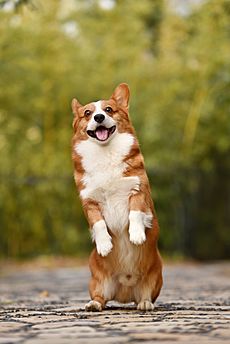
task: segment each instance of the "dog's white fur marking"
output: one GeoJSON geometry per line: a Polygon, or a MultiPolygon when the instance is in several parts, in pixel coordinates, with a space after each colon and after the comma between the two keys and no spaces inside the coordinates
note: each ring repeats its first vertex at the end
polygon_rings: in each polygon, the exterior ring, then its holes
{"type": "Polygon", "coordinates": [[[128,225],[129,209],[128,201],[131,194],[139,190],[140,181],[138,176],[123,177],[123,173],[127,166],[123,161],[124,157],[128,154],[134,141],[134,137],[128,133],[120,133],[116,132],[112,140],[106,145],[101,145],[96,142],[89,139],[82,141],[74,147],[76,151],[82,158],[82,162],[85,172],[83,180],[85,187],[81,192],[80,195],[83,199],[88,198],[94,199],[100,204],[103,216],[108,227],[114,232],[123,230],[128,225]]]}
{"type": "MultiPolygon", "coordinates": [[[[100,125],[102,125],[106,127],[107,128],[109,128],[115,125],[116,125],[116,123],[111,116],[110,116],[102,109],[101,105],[101,101],[98,101],[93,103],[95,107],[95,109],[89,122],[87,126],[87,130],[94,130],[100,125]],[[95,121],[93,116],[97,114],[103,114],[105,117],[104,121],[100,124],[95,121]]],[[[91,138],[90,139],[95,142],[96,140],[97,139],[91,138]]],[[[99,142],[99,144],[103,144],[103,142],[99,142]]],[[[108,143],[108,140],[107,141],[108,143]]]]}
{"type": "Polygon", "coordinates": [[[98,253],[103,256],[107,256],[111,251],[113,246],[112,243],[112,239],[107,230],[106,224],[104,220],[99,220],[101,221],[97,221],[93,226],[92,231],[93,240],[95,241],[98,253]]]}
{"type": "Polygon", "coordinates": [[[152,226],[152,221],[153,215],[150,213],[146,213],[139,211],[130,211],[129,216],[129,229],[130,241],[134,244],[139,245],[143,243],[146,239],[145,228],[151,228],[152,226]]]}
{"type": "Polygon", "coordinates": [[[151,299],[149,300],[145,300],[138,303],[137,308],[138,310],[145,311],[153,311],[154,309],[154,304],[150,301],[151,299]]]}
{"type": "Polygon", "coordinates": [[[85,310],[88,311],[102,311],[102,306],[100,302],[93,300],[89,301],[85,306],[85,310]]]}

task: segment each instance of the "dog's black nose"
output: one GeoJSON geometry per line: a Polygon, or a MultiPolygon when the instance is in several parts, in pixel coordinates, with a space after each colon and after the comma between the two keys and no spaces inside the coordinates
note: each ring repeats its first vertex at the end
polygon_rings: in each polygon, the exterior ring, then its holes
{"type": "Polygon", "coordinates": [[[99,123],[102,123],[104,121],[105,117],[103,114],[97,114],[94,116],[94,120],[99,123]]]}

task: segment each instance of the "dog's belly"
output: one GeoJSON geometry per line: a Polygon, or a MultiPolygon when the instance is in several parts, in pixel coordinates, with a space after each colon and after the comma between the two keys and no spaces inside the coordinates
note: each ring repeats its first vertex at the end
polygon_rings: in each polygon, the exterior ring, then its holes
{"type": "Polygon", "coordinates": [[[140,269],[140,265],[142,257],[142,248],[131,243],[129,239],[128,227],[123,232],[118,234],[113,240],[114,247],[111,253],[110,259],[111,273],[110,277],[106,281],[105,288],[107,296],[112,298],[118,301],[123,302],[123,300],[127,300],[132,301],[134,297],[134,291],[142,277],[142,274],[140,269]]]}
{"type": "Polygon", "coordinates": [[[142,250],[141,246],[138,246],[131,243],[129,237],[128,229],[127,229],[114,240],[115,255],[117,256],[117,263],[115,269],[115,277],[119,282],[121,284],[128,287],[135,286],[141,275],[139,270],[139,266],[141,261],[142,250]]]}

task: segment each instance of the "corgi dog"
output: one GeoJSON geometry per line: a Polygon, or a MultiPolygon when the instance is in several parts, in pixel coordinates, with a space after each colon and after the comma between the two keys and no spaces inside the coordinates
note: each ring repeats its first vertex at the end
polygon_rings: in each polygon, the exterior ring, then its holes
{"type": "Polygon", "coordinates": [[[135,132],[130,120],[128,109],[130,92],[127,84],[121,83],[115,90],[109,100],[102,100],[83,105],[75,98],[72,102],[72,109],[75,116],[73,122],[74,133],[72,141],[72,155],[74,166],[74,178],[79,191],[83,209],[88,221],[96,247],[90,255],[89,263],[91,274],[89,289],[91,300],[84,308],[88,311],[101,311],[109,300],[115,300],[121,303],[135,302],[138,310],[147,311],[154,309],[154,303],[160,292],[162,285],[162,261],[157,247],[158,233],[158,223],[150,191],[149,181],[144,166],[144,162],[135,132]]]}

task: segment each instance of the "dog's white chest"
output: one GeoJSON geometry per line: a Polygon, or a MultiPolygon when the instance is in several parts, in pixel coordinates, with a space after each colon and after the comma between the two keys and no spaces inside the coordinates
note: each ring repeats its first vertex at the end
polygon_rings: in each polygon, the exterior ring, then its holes
{"type": "Polygon", "coordinates": [[[124,157],[129,153],[134,140],[134,138],[131,134],[125,133],[117,133],[113,139],[105,146],[98,144],[90,139],[80,142],[75,148],[77,152],[82,158],[82,164],[85,172],[83,180],[85,187],[81,192],[81,198],[91,198],[99,202],[102,210],[103,215],[108,226],[112,230],[121,230],[128,224],[128,199],[133,189],[137,188],[139,184],[139,177],[124,177],[122,173],[126,170],[126,165],[123,161],[124,157]]]}

